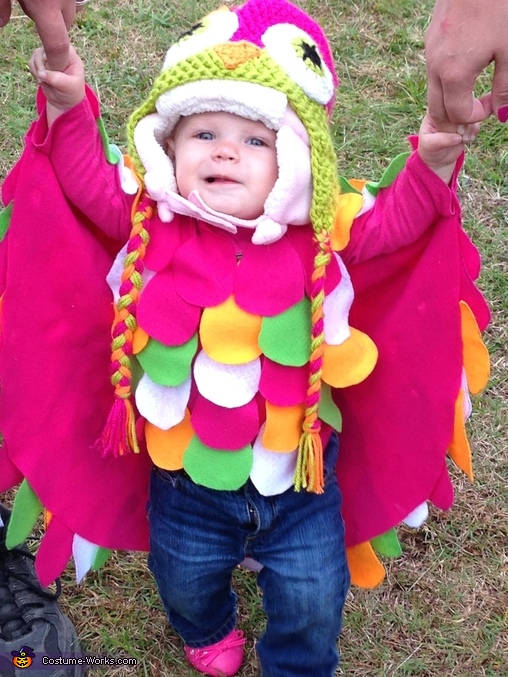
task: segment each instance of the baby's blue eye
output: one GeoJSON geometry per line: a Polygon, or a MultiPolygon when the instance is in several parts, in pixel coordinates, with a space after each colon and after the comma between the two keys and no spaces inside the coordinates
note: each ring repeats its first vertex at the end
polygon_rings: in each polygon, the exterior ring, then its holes
{"type": "Polygon", "coordinates": [[[266,144],[264,141],[258,138],[250,138],[252,139],[248,139],[247,143],[250,145],[259,146],[265,146],[266,144]]]}
{"type": "Polygon", "coordinates": [[[196,134],[196,138],[204,140],[212,140],[214,137],[212,133],[210,132],[200,132],[196,134]]]}

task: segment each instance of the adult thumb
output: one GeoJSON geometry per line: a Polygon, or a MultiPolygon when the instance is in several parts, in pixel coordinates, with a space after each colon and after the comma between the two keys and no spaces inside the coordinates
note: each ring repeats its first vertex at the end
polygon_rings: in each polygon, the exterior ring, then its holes
{"type": "Polygon", "coordinates": [[[494,73],[492,83],[492,89],[491,96],[492,108],[501,122],[506,122],[508,119],[508,59],[504,60],[496,59],[494,66],[494,73]]]}
{"type": "Polygon", "coordinates": [[[0,0],[0,26],[5,26],[9,21],[11,13],[11,0],[0,0]]]}

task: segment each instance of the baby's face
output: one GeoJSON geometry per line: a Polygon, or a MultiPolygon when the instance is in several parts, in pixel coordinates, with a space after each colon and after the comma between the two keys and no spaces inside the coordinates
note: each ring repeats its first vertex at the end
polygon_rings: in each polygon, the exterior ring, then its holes
{"type": "Polygon", "coordinates": [[[254,219],[263,213],[264,204],[276,181],[278,174],[275,131],[267,128],[262,122],[250,120],[227,112],[210,112],[181,117],[168,141],[169,155],[174,160],[176,179],[179,192],[186,199],[193,190],[197,190],[206,204],[214,210],[243,219],[254,219]]]}

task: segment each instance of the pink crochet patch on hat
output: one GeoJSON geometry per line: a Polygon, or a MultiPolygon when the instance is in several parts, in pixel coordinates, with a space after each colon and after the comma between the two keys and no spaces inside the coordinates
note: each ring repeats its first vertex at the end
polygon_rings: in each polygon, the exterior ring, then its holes
{"type": "MultiPolygon", "coordinates": [[[[292,24],[304,31],[315,41],[324,60],[333,77],[334,87],[338,86],[339,82],[335,69],[333,57],[327,40],[320,26],[305,12],[284,0],[250,0],[244,5],[232,10],[238,14],[240,21],[239,28],[233,37],[232,41],[246,40],[263,48],[262,36],[268,27],[275,23],[280,24],[287,23],[292,24]]],[[[326,108],[330,112],[334,103],[333,98],[326,108]]]]}

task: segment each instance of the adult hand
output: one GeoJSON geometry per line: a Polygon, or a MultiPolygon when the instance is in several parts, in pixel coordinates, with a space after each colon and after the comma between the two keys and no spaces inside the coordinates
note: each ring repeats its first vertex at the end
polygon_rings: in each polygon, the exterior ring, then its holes
{"type": "Polygon", "coordinates": [[[29,63],[29,67],[31,72],[43,89],[47,102],[57,110],[63,112],[73,107],[82,101],[85,96],[85,83],[83,63],[71,44],[69,51],[69,63],[64,71],[47,70],[47,59],[43,48],[37,48],[33,53],[29,63]]]}
{"type": "Polygon", "coordinates": [[[418,152],[421,158],[447,185],[452,178],[457,160],[463,152],[466,144],[476,139],[481,123],[475,123],[467,125],[456,125],[447,132],[438,129],[428,114],[422,120],[419,132],[418,152]]]}
{"type": "MultiPolygon", "coordinates": [[[[33,20],[45,51],[47,63],[47,67],[53,70],[64,70],[69,62],[69,41],[68,30],[74,19],[76,12],[76,0],[18,0],[23,12],[33,20]]],[[[0,25],[6,25],[10,17],[12,5],[12,0],[0,0],[0,25]]]]}
{"type": "Polygon", "coordinates": [[[504,123],[508,118],[508,42],[506,30],[508,23],[508,0],[436,0],[433,16],[425,39],[428,83],[428,107],[431,118],[439,129],[449,129],[449,123],[466,124],[481,121],[493,110],[504,123]],[[492,61],[496,62],[492,83],[491,111],[474,94],[474,86],[479,75],[492,61]]]}

